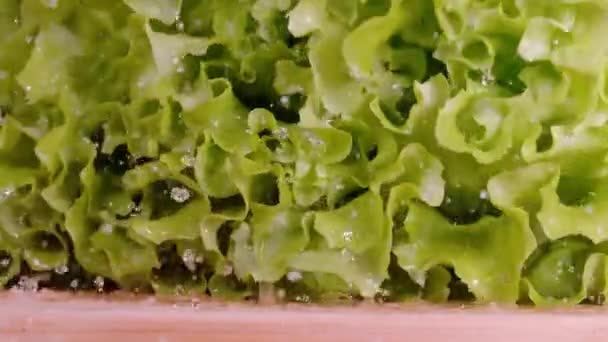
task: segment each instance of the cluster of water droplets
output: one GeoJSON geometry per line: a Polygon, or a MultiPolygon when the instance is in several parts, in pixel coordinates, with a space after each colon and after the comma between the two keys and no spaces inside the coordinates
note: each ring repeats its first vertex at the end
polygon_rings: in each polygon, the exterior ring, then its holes
{"type": "Polygon", "coordinates": [[[184,203],[190,199],[191,198],[191,194],[190,190],[184,187],[172,187],[170,191],[170,196],[172,200],[178,203],[184,203]]]}

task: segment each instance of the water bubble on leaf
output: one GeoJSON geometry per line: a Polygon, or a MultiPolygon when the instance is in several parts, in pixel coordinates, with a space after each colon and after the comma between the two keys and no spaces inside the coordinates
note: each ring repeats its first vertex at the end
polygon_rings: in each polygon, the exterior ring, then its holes
{"type": "Polygon", "coordinates": [[[302,279],[302,275],[301,272],[295,271],[290,271],[292,272],[288,272],[286,276],[289,281],[292,282],[296,282],[302,279]]]}
{"type": "Polygon", "coordinates": [[[12,187],[8,187],[1,190],[0,191],[0,201],[1,201],[11,196],[15,191],[16,190],[12,187]]]}
{"type": "Polygon", "coordinates": [[[196,265],[196,252],[191,249],[185,249],[183,253],[182,258],[184,265],[192,272],[196,271],[197,266],[196,265]]]}
{"type": "Polygon", "coordinates": [[[170,196],[175,202],[179,203],[183,203],[187,201],[191,196],[190,192],[187,188],[179,187],[175,187],[171,189],[170,196]]]}
{"type": "Polygon", "coordinates": [[[50,273],[43,273],[32,276],[22,276],[20,277],[16,286],[17,289],[28,292],[33,292],[38,291],[39,287],[39,283],[42,281],[48,281],[50,278],[50,273]]]}
{"type": "Polygon", "coordinates": [[[287,107],[290,105],[290,100],[289,96],[282,96],[279,98],[279,102],[280,102],[282,106],[287,107]]]}
{"type": "Polygon", "coordinates": [[[225,264],[227,265],[224,265],[223,274],[224,276],[228,276],[232,274],[233,272],[233,266],[229,264],[225,264]]]}
{"type": "Polygon", "coordinates": [[[351,231],[345,231],[343,234],[343,239],[347,242],[352,242],[353,238],[353,232],[351,231]]]}
{"type": "Polygon", "coordinates": [[[282,127],[280,127],[273,132],[273,134],[277,136],[279,139],[286,140],[288,139],[288,132],[286,128],[282,127]]]}
{"type": "Polygon", "coordinates": [[[103,292],[104,290],[105,281],[103,277],[99,276],[98,276],[93,280],[93,284],[99,293],[103,292]]]}
{"type": "Polygon", "coordinates": [[[287,294],[285,289],[284,289],[281,288],[277,290],[276,294],[279,299],[283,300],[286,296],[287,294]]]}
{"type": "Polygon", "coordinates": [[[295,301],[297,302],[304,303],[309,303],[311,301],[310,297],[306,294],[300,294],[295,297],[295,301]]]}
{"type": "Polygon", "coordinates": [[[112,234],[114,229],[114,226],[111,224],[109,223],[105,223],[100,226],[100,231],[106,234],[112,234]]]}
{"type": "Polygon", "coordinates": [[[54,269],[55,273],[62,275],[62,274],[66,274],[69,270],[68,266],[64,264],[64,265],[59,266],[54,269]]]}
{"type": "Polygon", "coordinates": [[[326,143],[325,142],[319,139],[314,133],[307,131],[306,131],[303,133],[306,138],[307,138],[311,145],[315,146],[317,147],[322,146],[326,143]]]}
{"type": "Polygon", "coordinates": [[[482,73],[481,78],[481,84],[484,86],[488,86],[494,83],[495,79],[491,72],[489,71],[485,71],[487,72],[482,73]]]}
{"type": "Polygon", "coordinates": [[[195,163],[195,159],[193,156],[189,155],[184,155],[181,159],[182,164],[187,167],[194,167],[195,163]]]}
{"type": "Polygon", "coordinates": [[[11,265],[12,259],[9,255],[8,257],[7,257],[0,259],[0,267],[5,268],[6,268],[11,265]]]}
{"type": "Polygon", "coordinates": [[[176,296],[184,296],[186,294],[186,290],[184,286],[180,284],[179,284],[175,286],[175,288],[174,292],[176,296]]]}

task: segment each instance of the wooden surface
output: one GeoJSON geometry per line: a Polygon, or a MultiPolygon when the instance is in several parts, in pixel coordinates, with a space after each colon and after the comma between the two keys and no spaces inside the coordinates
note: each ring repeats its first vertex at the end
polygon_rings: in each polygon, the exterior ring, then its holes
{"type": "Polygon", "coordinates": [[[484,341],[498,342],[531,341],[580,341],[591,342],[608,341],[608,311],[597,307],[581,307],[574,309],[549,310],[502,308],[491,306],[465,308],[412,304],[399,306],[366,304],[348,307],[322,307],[297,305],[267,306],[248,304],[221,304],[207,301],[171,303],[157,301],[151,298],[126,298],[114,299],[110,296],[93,296],[11,292],[0,295],[0,341],[210,341],[214,342],[235,341],[433,341],[467,342],[484,341]]]}

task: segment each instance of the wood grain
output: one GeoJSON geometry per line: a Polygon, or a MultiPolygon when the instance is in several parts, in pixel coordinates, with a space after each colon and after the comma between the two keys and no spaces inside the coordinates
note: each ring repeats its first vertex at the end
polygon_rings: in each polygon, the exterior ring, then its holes
{"type": "Polygon", "coordinates": [[[554,310],[489,307],[448,307],[417,303],[399,306],[366,304],[354,306],[324,307],[300,305],[286,305],[222,304],[212,301],[160,302],[151,298],[127,296],[100,296],[10,292],[0,296],[0,341],[210,341],[214,342],[233,341],[435,341],[465,342],[486,341],[496,342],[531,341],[576,341],[603,342],[608,340],[608,311],[589,307],[554,310]]]}

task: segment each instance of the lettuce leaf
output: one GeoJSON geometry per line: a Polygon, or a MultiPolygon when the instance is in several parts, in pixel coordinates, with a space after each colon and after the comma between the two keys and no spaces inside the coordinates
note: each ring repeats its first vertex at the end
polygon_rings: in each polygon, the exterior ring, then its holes
{"type": "Polygon", "coordinates": [[[0,0],[0,285],[13,284],[20,275],[54,273],[42,286],[100,279],[120,287],[177,296],[206,294],[228,300],[273,296],[304,302],[365,297],[398,302],[418,297],[429,301],[528,302],[543,305],[601,302],[608,292],[606,252],[608,196],[608,45],[606,41],[608,7],[603,0],[546,0],[530,1],[424,0],[338,1],[314,0],[123,0],[0,0]]]}

